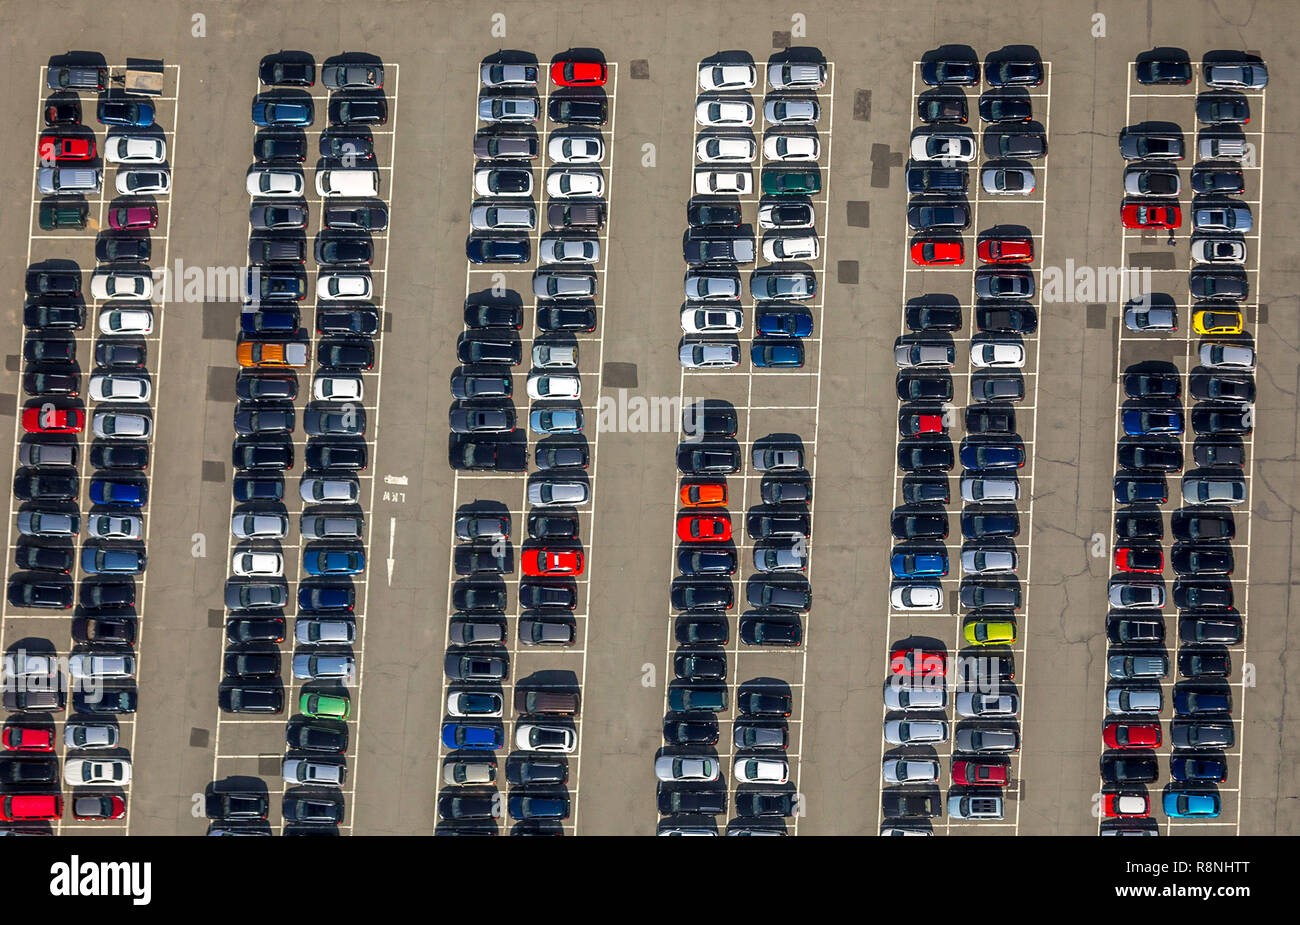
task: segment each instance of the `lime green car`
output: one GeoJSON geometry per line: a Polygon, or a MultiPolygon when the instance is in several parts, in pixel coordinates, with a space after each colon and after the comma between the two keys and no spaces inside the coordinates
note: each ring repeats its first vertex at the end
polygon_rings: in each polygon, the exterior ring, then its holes
{"type": "Polygon", "coordinates": [[[963,628],[963,635],[966,642],[973,646],[1000,645],[1011,645],[1015,643],[1017,635],[1015,622],[1011,620],[999,620],[976,619],[966,622],[963,628]]]}
{"type": "Polygon", "coordinates": [[[763,193],[770,195],[809,195],[818,193],[821,189],[820,171],[814,170],[771,170],[763,172],[761,184],[763,193]]]}
{"type": "Polygon", "coordinates": [[[337,695],[308,692],[303,692],[300,697],[299,704],[299,711],[309,717],[320,717],[336,719],[346,719],[350,713],[350,698],[346,695],[337,695]]]}

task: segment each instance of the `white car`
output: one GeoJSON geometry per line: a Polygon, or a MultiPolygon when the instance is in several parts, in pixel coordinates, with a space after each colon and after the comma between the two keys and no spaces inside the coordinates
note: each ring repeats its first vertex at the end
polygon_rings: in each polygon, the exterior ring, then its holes
{"type": "Polygon", "coordinates": [[[901,611],[932,611],[942,609],[945,601],[942,586],[937,582],[914,582],[897,585],[891,589],[890,598],[892,608],[901,611]]]}
{"type": "Polygon", "coordinates": [[[750,195],[753,187],[751,171],[717,171],[701,170],[695,174],[695,193],[703,195],[750,195]]]}
{"type": "Polygon", "coordinates": [[[605,186],[602,174],[598,171],[560,170],[547,175],[546,186],[548,195],[555,198],[586,197],[598,197],[604,195],[605,186]]]}
{"type": "Polygon", "coordinates": [[[532,400],[578,400],[581,396],[581,377],[570,375],[555,375],[543,372],[534,372],[529,375],[526,384],[527,393],[532,400]]]}
{"type": "Polygon", "coordinates": [[[1036,185],[1032,170],[1012,167],[1008,168],[988,168],[981,172],[981,182],[984,191],[994,195],[1029,195],[1035,191],[1036,185]]]}
{"type": "Polygon", "coordinates": [[[701,138],[696,144],[696,156],[701,163],[752,163],[757,153],[757,146],[753,139],[745,137],[712,136],[701,138]]]}
{"type": "Polygon", "coordinates": [[[144,169],[119,170],[115,179],[115,186],[118,193],[124,195],[141,195],[168,194],[170,190],[170,172],[165,169],[144,169]]]}
{"type": "Polygon", "coordinates": [[[550,159],[556,164],[587,164],[598,163],[604,159],[605,147],[602,137],[594,134],[558,133],[552,135],[547,148],[550,159]]]}
{"type": "Polygon", "coordinates": [[[110,336],[145,335],[151,334],[153,329],[153,314],[151,309],[105,309],[100,313],[98,325],[101,334],[110,336]]]}
{"type": "Polygon", "coordinates": [[[820,144],[817,135],[801,135],[773,134],[765,138],[763,148],[766,160],[782,162],[799,162],[816,161],[820,154],[820,144]]]}
{"type": "Polygon", "coordinates": [[[95,435],[103,439],[134,438],[148,438],[152,431],[152,422],[149,417],[139,414],[110,411],[96,413],[92,419],[92,430],[95,435]]]}
{"type": "Polygon", "coordinates": [[[1201,365],[1214,369],[1253,370],[1256,362],[1254,350],[1247,346],[1212,342],[1203,344],[1200,348],[1199,357],[1201,365]]]}
{"type": "Polygon", "coordinates": [[[130,761],[123,759],[109,759],[75,758],[65,760],[64,773],[65,782],[74,786],[89,785],[125,785],[131,783],[132,771],[130,761]]]}
{"type": "Polygon", "coordinates": [[[698,88],[703,92],[753,89],[757,82],[756,68],[751,64],[701,64],[698,73],[698,88]]]}
{"type": "Polygon", "coordinates": [[[760,227],[764,229],[780,228],[785,229],[813,228],[815,221],[815,214],[811,206],[805,203],[766,202],[761,204],[758,211],[758,222],[760,227]]]}
{"type": "Polygon", "coordinates": [[[777,125],[813,125],[818,122],[820,115],[820,106],[816,100],[799,98],[769,98],[764,104],[764,115],[766,122],[777,125]]]}
{"type": "Polygon", "coordinates": [[[938,760],[915,758],[891,758],[885,760],[882,765],[884,781],[891,784],[926,783],[934,783],[939,780],[940,766],[938,760]]]}
{"type": "Polygon", "coordinates": [[[739,299],[741,295],[741,284],[739,278],[735,276],[712,274],[688,274],[685,279],[684,288],[686,298],[697,300],[726,299],[739,299]]]}
{"type": "Polygon", "coordinates": [[[1017,343],[997,342],[987,342],[973,345],[970,354],[972,365],[981,368],[1023,368],[1025,361],[1025,357],[1023,345],[1017,343]]]}
{"type": "Polygon", "coordinates": [[[743,312],[739,309],[716,307],[688,307],[681,310],[681,327],[684,332],[690,334],[728,334],[739,333],[743,328],[743,312]]]}
{"type": "Polygon", "coordinates": [[[103,150],[105,159],[108,163],[127,164],[162,164],[166,158],[166,144],[162,138],[126,135],[111,135],[106,140],[103,150]]]}
{"type": "Polygon", "coordinates": [[[89,387],[92,400],[97,401],[132,402],[137,403],[148,402],[151,395],[151,385],[147,377],[139,375],[109,374],[95,374],[90,379],[89,387]]]}
{"type": "Polygon", "coordinates": [[[954,135],[938,133],[924,133],[916,135],[912,140],[910,148],[912,159],[923,162],[941,161],[970,162],[974,160],[976,153],[976,145],[973,137],[968,135],[954,135]]]}
{"type": "Polygon", "coordinates": [[[719,762],[714,758],[705,756],[684,756],[662,755],[656,759],[654,768],[657,779],[664,782],[710,782],[718,780],[720,776],[719,762]]]}
{"type": "Polygon", "coordinates": [[[534,186],[532,171],[525,168],[489,168],[475,169],[473,181],[473,186],[477,195],[495,197],[527,197],[532,195],[534,186]],[[502,178],[518,176],[527,179],[519,188],[512,185],[502,188],[497,181],[499,174],[502,178]]]}
{"type": "Polygon", "coordinates": [[[285,783],[321,786],[341,788],[346,780],[346,767],[342,764],[310,759],[285,758],[282,764],[282,777],[285,783]]]}
{"type": "Polygon", "coordinates": [[[765,260],[773,263],[794,260],[816,260],[819,255],[819,242],[814,234],[804,236],[769,236],[763,241],[762,252],[765,260]]]}
{"type": "Polygon", "coordinates": [[[372,292],[372,284],[369,276],[355,273],[324,273],[319,276],[317,283],[317,297],[338,300],[361,300],[370,299],[372,292]]]}
{"type": "Polygon", "coordinates": [[[92,538],[105,539],[135,540],[142,538],[142,522],[140,517],[132,515],[104,514],[92,514],[86,520],[87,535],[92,538]]]}
{"type": "Polygon", "coordinates": [[[733,767],[733,772],[736,780],[741,783],[771,784],[778,785],[787,783],[789,768],[787,760],[783,758],[771,758],[741,757],[736,760],[733,767]]]}
{"type": "Polygon", "coordinates": [[[232,557],[231,568],[235,575],[243,577],[282,577],[284,563],[282,554],[277,552],[242,551],[234,553],[232,557]]]}
{"type": "Polygon", "coordinates": [[[304,477],[300,483],[300,496],[304,502],[310,504],[333,503],[355,503],[359,500],[360,492],[359,482],[349,477],[304,477]]]}
{"type": "Polygon", "coordinates": [[[65,746],[69,749],[95,749],[116,747],[121,739],[116,725],[110,722],[70,722],[65,726],[65,746]]]}
{"type": "Polygon", "coordinates": [[[471,691],[463,691],[449,693],[446,703],[447,715],[454,717],[502,717],[504,701],[501,695],[493,692],[471,691]],[[471,707],[471,699],[479,700],[471,707]]]}
{"type": "Polygon", "coordinates": [[[146,301],[151,298],[153,285],[151,274],[146,271],[97,271],[91,277],[91,296],[98,300],[127,300],[146,301]]]}
{"type": "Polygon", "coordinates": [[[738,345],[729,343],[706,343],[689,343],[682,345],[679,351],[679,360],[682,367],[692,369],[734,368],[740,364],[740,350],[738,345]]]}
{"type": "Polygon", "coordinates": [[[948,723],[941,720],[894,720],[884,723],[884,737],[887,743],[894,745],[935,744],[948,741],[948,723]]]}
{"type": "Polygon", "coordinates": [[[599,263],[601,255],[600,242],[594,238],[557,237],[541,239],[538,248],[540,263],[544,265],[581,263],[590,264],[599,263]]]}
{"type": "Polygon", "coordinates": [[[253,168],[248,173],[246,179],[246,190],[251,197],[270,197],[277,198],[300,197],[304,195],[305,183],[302,172],[297,170],[262,168],[253,168]]]}
{"type": "Polygon", "coordinates": [[[1245,242],[1238,239],[1214,237],[1203,237],[1192,240],[1190,251],[1192,260],[1198,264],[1233,265],[1244,265],[1247,253],[1245,242]]]}
{"type": "Polygon", "coordinates": [[[315,399],[322,401],[330,401],[345,402],[350,401],[359,402],[363,400],[364,394],[363,380],[358,376],[318,375],[314,381],[313,392],[315,399]]]}
{"type": "Polygon", "coordinates": [[[575,731],[567,727],[527,723],[522,723],[517,726],[515,740],[517,748],[527,751],[571,753],[575,750],[577,740],[575,731]]]}
{"type": "Polygon", "coordinates": [[[709,127],[747,127],[753,125],[755,114],[754,106],[748,101],[724,99],[707,99],[699,102],[696,108],[696,120],[699,125],[709,127]]]}

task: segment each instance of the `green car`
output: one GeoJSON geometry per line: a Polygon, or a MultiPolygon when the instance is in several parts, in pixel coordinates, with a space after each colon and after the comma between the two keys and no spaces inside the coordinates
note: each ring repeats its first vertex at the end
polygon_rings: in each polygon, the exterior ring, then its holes
{"type": "Polygon", "coordinates": [[[309,717],[320,717],[338,719],[346,719],[350,712],[350,698],[346,695],[335,695],[307,692],[303,692],[300,697],[299,704],[299,711],[309,717]]]}
{"type": "Polygon", "coordinates": [[[1017,636],[1015,623],[1011,620],[989,619],[981,619],[977,618],[967,622],[963,629],[963,635],[966,642],[973,646],[998,645],[1014,645],[1017,636]]]}
{"type": "Polygon", "coordinates": [[[43,200],[40,206],[38,216],[39,226],[44,230],[51,230],[68,227],[79,229],[86,227],[88,207],[84,202],[63,202],[55,200],[43,200]]]}
{"type": "Polygon", "coordinates": [[[815,170],[769,170],[762,174],[762,193],[770,195],[809,195],[818,193],[821,189],[820,171],[815,170]]]}

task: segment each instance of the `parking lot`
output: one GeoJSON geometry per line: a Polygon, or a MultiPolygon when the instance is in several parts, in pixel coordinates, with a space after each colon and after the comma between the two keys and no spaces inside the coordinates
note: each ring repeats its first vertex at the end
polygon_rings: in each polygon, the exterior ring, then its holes
{"type": "MultiPolygon", "coordinates": [[[[248,244],[249,106],[261,57],[287,47],[327,55],[363,48],[389,65],[390,121],[374,136],[392,221],[371,264],[384,325],[374,369],[365,375],[369,465],[361,483],[368,566],[357,587],[358,665],[349,730],[346,834],[430,834],[438,825],[449,625],[457,514],[483,506],[511,519],[516,569],[505,577],[511,682],[500,687],[509,712],[516,682],[551,671],[582,690],[565,833],[653,835],[666,694],[673,677],[669,569],[676,561],[679,419],[637,424],[637,403],[716,397],[736,406],[742,451],[769,434],[798,434],[815,484],[810,543],[814,600],[798,650],[769,650],[728,641],[728,692],[759,676],[791,685],[790,776],[799,798],[790,834],[876,834],[881,822],[881,690],[894,642],[932,635],[954,653],[961,637],[959,502],[951,504],[944,611],[890,616],[890,513],[899,501],[895,343],[908,299],[937,292],[972,302],[973,255],[958,269],[912,268],[906,178],[922,55],[945,44],[969,45],[979,57],[1028,42],[1051,70],[1032,100],[1051,147],[1035,166],[1038,192],[1014,201],[972,189],[967,251],[993,223],[1028,227],[1035,245],[1039,333],[1026,339],[1025,399],[1014,407],[1026,451],[1019,502],[1022,603],[1014,652],[1021,741],[1003,821],[932,820],[936,834],[1096,834],[1107,649],[1105,618],[1113,557],[1113,483],[1124,370],[1134,362],[1170,362],[1183,375],[1183,415],[1194,413],[1187,383],[1200,344],[1188,317],[1189,170],[1183,168],[1183,224],[1175,242],[1118,228],[1124,165],[1115,148],[1121,128],[1143,120],[1176,121],[1194,144],[1196,84],[1179,89],[1137,87],[1132,62],[1155,45],[1185,48],[1195,65],[1214,48],[1258,53],[1274,70],[1268,92],[1249,96],[1258,159],[1245,180],[1255,226],[1249,237],[1247,329],[1258,347],[1254,433],[1247,441],[1248,503],[1235,507],[1233,593],[1251,631],[1232,651],[1234,740],[1220,819],[1168,822],[1156,796],[1168,781],[1168,743],[1157,752],[1161,778],[1148,786],[1161,834],[1295,834],[1295,655],[1287,649],[1297,480],[1295,271],[1281,252],[1298,214],[1289,174],[1300,156],[1268,136],[1293,128],[1285,106],[1295,14],[1271,4],[1245,24],[1211,7],[1109,9],[1102,37],[1072,4],[831,8],[759,6],[742,23],[718,9],[665,12],[616,3],[605,21],[556,25],[555,8],[507,8],[502,36],[486,11],[449,18],[417,5],[381,3],[299,21],[278,11],[208,10],[204,37],[193,37],[190,14],[145,1],[130,5],[156,25],[149,41],[104,36],[94,48],[115,66],[141,55],[165,61],[166,87],[158,106],[176,182],[153,234],[153,266],[244,267],[248,244]],[[609,69],[603,170],[609,218],[600,232],[596,332],[577,335],[591,498],[578,514],[587,571],[579,578],[573,647],[541,650],[517,644],[519,560],[540,439],[527,431],[526,365],[513,368],[514,401],[530,460],[527,473],[455,473],[448,466],[448,390],[468,297],[500,285],[521,295],[523,355],[537,336],[529,264],[461,269],[470,222],[480,62],[511,48],[546,64],[557,54],[598,49],[609,69]],[[684,213],[695,180],[697,64],[724,49],[744,49],[759,66],[792,48],[815,47],[831,68],[823,91],[814,324],[803,369],[752,370],[744,332],[738,369],[683,373],[680,364],[684,213]],[[1141,336],[1124,328],[1121,299],[1081,285],[1079,271],[1145,265],[1180,307],[1177,333],[1141,336]],[[880,36],[869,62],[860,54],[861,35],[880,36]],[[608,427],[594,426],[602,401],[616,410],[608,427]],[[1048,294],[1048,272],[1072,281],[1048,294]]],[[[202,794],[213,780],[243,775],[266,783],[277,833],[286,714],[253,720],[218,713],[229,568],[237,300],[202,297],[169,301],[147,343],[155,427],[146,512],[148,579],[138,580],[140,710],[121,724],[134,767],[126,818],[80,826],[112,834],[203,834],[202,794]]],[[[96,227],[46,238],[34,222],[0,229],[11,329],[0,411],[24,407],[20,281],[29,262],[74,258],[88,284],[96,227]]],[[[8,94],[9,163],[32,165],[44,68],[70,41],[52,24],[21,22],[13,9],[0,22],[27,37],[0,66],[8,94]]],[[[71,647],[69,620],[5,608],[2,645],[47,638],[61,654],[71,647]]],[[[969,311],[955,342],[953,448],[961,443],[971,372],[964,356],[975,329],[969,311]]],[[[742,530],[764,482],[747,464],[730,482],[732,525],[742,530]]],[[[287,480],[286,584],[299,590],[297,465],[287,480]]],[[[0,186],[10,203],[33,202],[33,177],[20,170],[0,186]]],[[[738,538],[737,613],[743,613],[753,539],[738,538]]],[[[553,124],[539,120],[534,183],[545,183],[553,124]]],[[[718,759],[732,780],[729,714],[722,717],[718,759]]],[[[1165,608],[1170,658],[1178,658],[1176,607],[1165,608]]],[[[308,164],[309,246],[320,225],[308,164]]],[[[322,126],[325,90],[317,83],[312,153],[322,126]]],[[[84,517],[89,439],[79,436],[84,517]]],[[[79,358],[93,350],[90,323],[77,337],[79,358]]],[[[310,300],[301,322],[319,348],[310,300]]],[[[299,695],[284,661],[286,703],[299,695]]],[[[1176,675],[1164,685],[1166,722],[1176,675]]],[[[1172,512],[1181,479],[1169,478],[1172,512]]]]}

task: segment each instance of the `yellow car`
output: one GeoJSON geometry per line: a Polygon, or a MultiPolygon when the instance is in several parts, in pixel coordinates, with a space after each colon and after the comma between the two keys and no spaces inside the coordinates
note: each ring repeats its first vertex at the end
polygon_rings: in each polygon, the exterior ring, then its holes
{"type": "Polygon", "coordinates": [[[1193,328],[1197,334],[1241,334],[1243,330],[1243,317],[1241,311],[1231,310],[1197,310],[1193,316],[1193,328]]]}
{"type": "Polygon", "coordinates": [[[1000,645],[1014,645],[1017,636],[1015,622],[1010,620],[996,620],[974,619],[967,622],[963,628],[963,635],[966,642],[973,646],[1000,645]]]}

